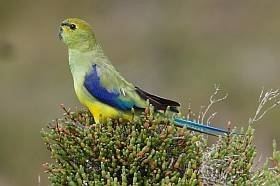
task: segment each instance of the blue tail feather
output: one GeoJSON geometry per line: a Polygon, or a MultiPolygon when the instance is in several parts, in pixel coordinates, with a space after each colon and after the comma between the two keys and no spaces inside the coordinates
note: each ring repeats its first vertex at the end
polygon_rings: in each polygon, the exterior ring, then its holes
{"type": "Polygon", "coordinates": [[[174,117],[174,121],[175,125],[182,127],[185,127],[191,130],[192,130],[203,133],[211,135],[216,135],[214,136],[221,135],[225,135],[229,134],[229,131],[224,129],[217,128],[210,126],[205,125],[197,123],[193,121],[192,121],[177,117],[174,117]]]}

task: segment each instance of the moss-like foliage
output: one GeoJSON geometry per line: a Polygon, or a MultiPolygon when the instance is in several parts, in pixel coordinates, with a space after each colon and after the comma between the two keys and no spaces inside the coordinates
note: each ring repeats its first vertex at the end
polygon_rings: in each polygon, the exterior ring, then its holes
{"type": "Polygon", "coordinates": [[[175,127],[167,116],[157,116],[147,109],[146,112],[132,122],[123,121],[122,119],[116,120],[107,120],[100,123],[102,124],[95,124],[90,112],[84,111],[73,113],[67,111],[62,119],[58,119],[48,126],[48,129],[42,131],[42,135],[45,143],[50,151],[53,162],[45,164],[49,179],[52,185],[192,185],[215,184],[240,185],[279,184],[280,153],[275,150],[272,160],[274,163],[274,169],[269,168],[268,163],[260,170],[252,172],[253,161],[256,154],[255,146],[252,143],[253,135],[253,131],[250,127],[244,135],[232,134],[218,139],[217,143],[207,148],[207,140],[203,135],[192,132],[184,128],[175,127]]]}

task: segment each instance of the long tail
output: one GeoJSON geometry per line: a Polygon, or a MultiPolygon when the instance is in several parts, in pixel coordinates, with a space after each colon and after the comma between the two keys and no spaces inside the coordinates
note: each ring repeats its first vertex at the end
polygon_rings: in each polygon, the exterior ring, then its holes
{"type": "Polygon", "coordinates": [[[216,136],[221,135],[225,135],[229,134],[229,131],[224,129],[217,128],[210,126],[205,125],[197,123],[193,121],[192,121],[177,117],[173,117],[175,125],[182,127],[185,127],[191,130],[196,131],[198,132],[207,134],[216,136]]]}

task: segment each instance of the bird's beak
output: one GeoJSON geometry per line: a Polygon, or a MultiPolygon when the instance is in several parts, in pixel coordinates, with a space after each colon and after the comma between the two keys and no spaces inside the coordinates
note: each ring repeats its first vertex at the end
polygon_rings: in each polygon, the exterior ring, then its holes
{"type": "Polygon", "coordinates": [[[63,34],[63,30],[62,25],[59,30],[59,32],[58,36],[61,41],[63,39],[62,32],[63,34]]]}

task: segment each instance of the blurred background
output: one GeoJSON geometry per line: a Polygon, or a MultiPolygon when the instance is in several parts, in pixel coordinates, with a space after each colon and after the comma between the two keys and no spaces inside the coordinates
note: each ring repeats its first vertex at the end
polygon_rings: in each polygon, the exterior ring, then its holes
{"type": "MultiPolygon", "coordinates": [[[[235,126],[248,126],[248,118],[253,115],[256,109],[258,97],[263,86],[267,88],[279,88],[280,82],[280,14],[278,1],[246,1],[242,0],[228,1],[132,1],[95,1],[91,0],[79,1],[59,0],[61,1],[0,0],[0,144],[0,186],[38,185],[38,177],[40,177],[40,185],[48,185],[47,177],[42,166],[44,162],[49,161],[49,154],[40,137],[40,130],[45,127],[51,120],[61,116],[62,112],[59,106],[62,103],[71,108],[81,108],[74,93],[72,78],[68,66],[67,50],[63,43],[58,39],[58,28],[61,21],[69,17],[77,17],[88,21],[93,27],[99,40],[102,44],[106,53],[120,72],[129,80],[147,91],[180,101],[183,106],[183,112],[187,111],[188,104],[191,103],[193,111],[198,112],[201,105],[206,105],[213,90],[213,85],[218,83],[229,96],[227,100],[215,106],[214,110],[219,113],[213,122],[218,126],[226,127],[229,120],[235,126]]],[[[259,122],[255,124],[256,132],[255,144],[258,150],[258,156],[262,155],[263,159],[271,154],[272,139],[276,139],[280,145],[280,108],[269,113],[259,122]]]]}

